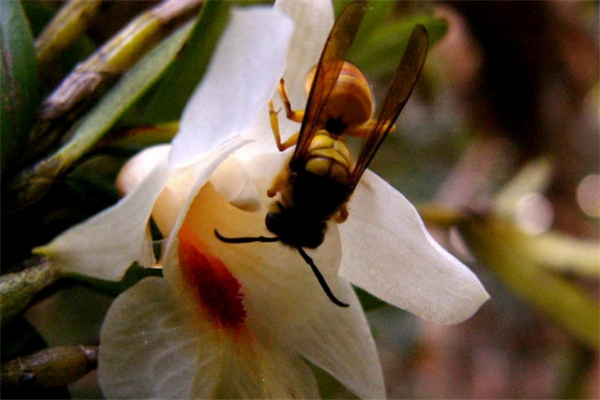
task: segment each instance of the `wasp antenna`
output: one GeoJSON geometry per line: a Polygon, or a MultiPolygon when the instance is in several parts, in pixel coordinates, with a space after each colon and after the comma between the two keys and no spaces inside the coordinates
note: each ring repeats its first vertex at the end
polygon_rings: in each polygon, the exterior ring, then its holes
{"type": "Polygon", "coordinates": [[[298,251],[305,261],[311,268],[314,274],[322,288],[325,293],[331,301],[335,304],[340,307],[349,307],[349,304],[343,302],[336,298],[329,287],[325,279],[312,259],[304,250],[302,247],[297,247],[298,251]]]}
{"type": "Polygon", "coordinates": [[[221,241],[225,243],[240,244],[246,243],[261,242],[265,242],[267,243],[280,241],[278,237],[266,237],[262,236],[254,237],[239,237],[231,238],[223,236],[219,233],[217,229],[214,229],[214,233],[217,238],[221,241]]]}

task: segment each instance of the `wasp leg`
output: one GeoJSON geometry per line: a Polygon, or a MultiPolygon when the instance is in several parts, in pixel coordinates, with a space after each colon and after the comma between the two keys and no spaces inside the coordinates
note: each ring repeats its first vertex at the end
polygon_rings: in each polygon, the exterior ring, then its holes
{"type": "Polygon", "coordinates": [[[274,110],[274,106],[272,100],[269,103],[269,112],[271,128],[279,151],[283,151],[297,144],[298,137],[299,133],[298,132],[293,135],[284,142],[282,144],[281,139],[280,131],[279,127],[278,112],[274,110]]]}
{"type": "Polygon", "coordinates": [[[288,172],[286,167],[278,173],[270,187],[267,191],[267,196],[272,199],[278,193],[284,190],[284,189],[288,184],[289,179],[288,178],[288,172]]]}
{"type": "Polygon", "coordinates": [[[302,123],[304,116],[304,110],[292,110],[291,103],[288,98],[286,89],[285,88],[285,82],[282,77],[278,86],[278,91],[283,104],[286,111],[286,117],[291,120],[295,122],[302,123]]]}
{"type": "MultiPolygon", "coordinates": [[[[372,119],[360,125],[353,127],[349,127],[344,133],[349,136],[353,137],[360,138],[366,137],[372,134],[376,126],[378,121],[376,119],[372,119]]],[[[396,125],[392,125],[388,133],[392,133],[396,131],[396,125]]]]}
{"type": "Polygon", "coordinates": [[[336,214],[334,218],[335,222],[339,224],[344,223],[347,219],[349,214],[348,211],[347,205],[345,202],[340,208],[337,214],[336,214]]]}

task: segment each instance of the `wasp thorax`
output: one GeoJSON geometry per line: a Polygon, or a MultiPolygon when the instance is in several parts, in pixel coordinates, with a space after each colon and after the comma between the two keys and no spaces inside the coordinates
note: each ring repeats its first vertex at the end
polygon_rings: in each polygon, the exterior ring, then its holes
{"type": "MultiPolygon", "coordinates": [[[[343,126],[354,125],[360,125],[366,122],[372,117],[374,110],[374,104],[371,89],[366,78],[358,68],[349,62],[344,62],[337,81],[328,99],[324,110],[323,117],[327,119],[338,119],[343,122],[343,126]]],[[[306,82],[306,86],[309,90],[317,68],[313,68],[308,74],[306,82]]],[[[336,134],[340,134],[344,132],[331,132],[336,134]]]]}
{"type": "Polygon", "coordinates": [[[340,140],[333,138],[325,132],[314,137],[309,147],[308,154],[310,155],[305,166],[306,171],[323,177],[327,177],[338,183],[344,184],[349,181],[351,161],[350,154],[345,144],[340,140]]]}

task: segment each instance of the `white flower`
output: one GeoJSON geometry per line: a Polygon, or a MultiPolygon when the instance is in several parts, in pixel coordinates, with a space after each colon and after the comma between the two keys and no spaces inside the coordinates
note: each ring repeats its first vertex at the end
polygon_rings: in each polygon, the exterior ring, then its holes
{"type": "MultiPolygon", "coordinates": [[[[107,397],[319,397],[315,379],[303,358],[325,370],[361,397],[384,397],[385,391],[375,346],[359,302],[349,281],[386,301],[437,322],[456,323],[470,317],[489,296],[470,270],[432,240],[412,205],[392,187],[367,170],[349,204],[350,216],[343,225],[331,224],[324,243],[311,254],[336,296],[351,306],[342,309],[330,303],[304,260],[292,249],[273,243],[227,244],[216,239],[214,228],[229,237],[270,235],[263,224],[267,206],[266,189],[289,156],[278,152],[270,129],[266,105],[283,73],[293,106],[299,107],[307,101],[303,90],[306,73],[316,62],[334,19],[329,0],[279,1],[274,9],[253,8],[235,12],[213,58],[210,69],[183,112],[179,133],[171,145],[149,149],[132,160],[121,176],[120,184],[129,193],[115,206],[63,234],[37,251],[57,260],[65,269],[103,279],[120,280],[131,263],[147,259],[148,222],[151,215],[167,240],[163,260],[164,278],[146,278],[117,298],[108,313],[101,334],[99,373],[101,386],[107,397]]],[[[281,120],[283,133],[291,134],[299,126],[281,120]]]]}

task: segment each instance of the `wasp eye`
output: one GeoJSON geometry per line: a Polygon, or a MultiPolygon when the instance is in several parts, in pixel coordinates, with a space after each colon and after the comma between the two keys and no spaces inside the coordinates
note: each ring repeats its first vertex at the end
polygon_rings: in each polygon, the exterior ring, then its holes
{"type": "Polygon", "coordinates": [[[282,224],[281,219],[281,215],[280,213],[268,212],[266,215],[265,220],[265,224],[268,230],[274,234],[278,235],[281,230],[282,224]]]}

